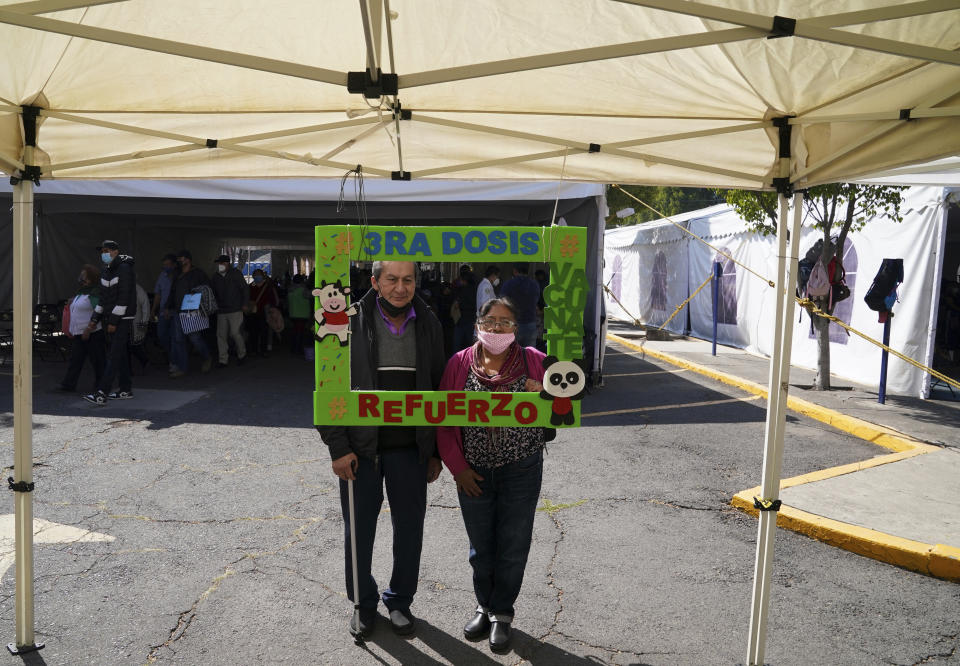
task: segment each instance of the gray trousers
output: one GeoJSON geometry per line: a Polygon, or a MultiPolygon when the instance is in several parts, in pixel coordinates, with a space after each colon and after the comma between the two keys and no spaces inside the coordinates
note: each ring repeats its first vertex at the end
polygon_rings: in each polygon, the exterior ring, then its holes
{"type": "Polygon", "coordinates": [[[246,356],[245,342],[242,334],[241,327],[243,320],[243,312],[237,312],[217,315],[217,328],[218,362],[225,364],[228,362],[229,354],[229,348],[228,337],[234,341],[238,360],[246,356]]]}

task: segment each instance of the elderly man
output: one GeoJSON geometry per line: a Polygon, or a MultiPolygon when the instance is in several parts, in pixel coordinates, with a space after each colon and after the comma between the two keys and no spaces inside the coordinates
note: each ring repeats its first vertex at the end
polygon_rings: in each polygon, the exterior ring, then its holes
{"type": "MultiPolygon", "coordinates": [[[[330,450],[333,471],[340,480],[340,496],[345,525],[346,586],[349,598],[354,601],[348,497],[348,481],[354,482],[359,601],[358,626],[351,620],[351,633],[368,637],[374,628],[380,598],[385,603],[394,632],[402,636],[414,632],[414,619],[410,607],[417,588],[426,504],[426,486],[440,475],[441,463],[437,453],[434,427],[387,426],[369,427],[316,426],[330,450]],[[389,586],[380,596],[371,569],[376,524],[382,505],[385,486],[393,529],[393,565],[389,586]]],[[[413,391],[436,390],[444,368],[443,335],[439,320],[416,294],[416,266],[411,262],[374,261],[371,288],[359,302],[359,312],[351,318],[351,389],[413,391]]]]}

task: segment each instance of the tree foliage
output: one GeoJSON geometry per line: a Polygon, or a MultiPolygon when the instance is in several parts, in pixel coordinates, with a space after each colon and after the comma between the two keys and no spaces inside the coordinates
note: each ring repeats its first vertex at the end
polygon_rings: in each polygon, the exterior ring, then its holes
{"type": "Polygon", "coordinates": [[[607,188],[607,204],[611,214],[607,224],[608,227],[622,226],[660,219],[660,215],[632,199],[623,190],[627,191],[665,215],[670,216],[710,206],[725,201],[722,195],[711,189],[646,186],[630,186],[611,187],[607,188]],[[614,213],[627,208],[633,208],[635,213],[624,218],[617,218],[614,213]]]}

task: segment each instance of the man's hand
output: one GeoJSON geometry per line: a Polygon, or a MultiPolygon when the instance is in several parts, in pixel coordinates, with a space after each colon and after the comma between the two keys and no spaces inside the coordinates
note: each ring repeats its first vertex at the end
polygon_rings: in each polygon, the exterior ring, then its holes
{"type": "Polygon", "coordinates": [[[356,471],[358,463],[358,459],[355,453],[350,453],[332,461],[332,467],[336,476],[343,480],[347,481],[356,479],[356,471]]]}
{"type": "Polygon", "coordinates": [[[485,479],[469,467],[456,475],[455,479],[458,491],[462,492],[469,496],[476,497],[483,494],[477,482],[485,479]]]}
{"type": "Polygon", "coordinates": [[[432,456],[428,461],[427,474],[427,479],[428,483],[432,483],[438,478],[442,471],[442,463],[440,459],[432,456]]]}
{"type": "Polygon", "coordinates": [[[111,334],[115,333],[117,329],[117,326],[112,324],[108,324],[107,329],[107,333],[111,334]]]}
{"type": "Polygon", "coordinates": [[[539,392],[543,390],[543,386],[541,382],[538,381],[531,378],[527,378],[525,385],[525,391],[535,392],[539,392]]]}

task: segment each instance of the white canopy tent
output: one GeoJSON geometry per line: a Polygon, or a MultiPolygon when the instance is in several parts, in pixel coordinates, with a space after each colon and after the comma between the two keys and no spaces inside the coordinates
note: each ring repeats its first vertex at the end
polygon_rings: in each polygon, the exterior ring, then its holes
{"type": "MultiPolygon", "coordinates": [[[[778,497],[788,366],[781,350],[791,331],[797,234],[787,255],[788,202],[792,188],[847,180],[960,154],[960,3],[956,0],[878,3],[874,0],[714,0],[710,4],[677,0],[562,0],[555,2],[400,0],[235,2],[116,0],[0,1],[0,169],[14,175],[15,339],[30,339],[29,321],[34,179],[336,178],[359,163],[372,176],[407,178],[537,179],[778,189],[780,193],[777,293],[763,479],[764,500],[778,497]]],[[[14,363],[17,539],[17,650],[33,648],[31,532],[30,346],[18,344],[14,363]]],[[[761,512],[747,662],[763,663],[775,511],[761,512]]]]}

